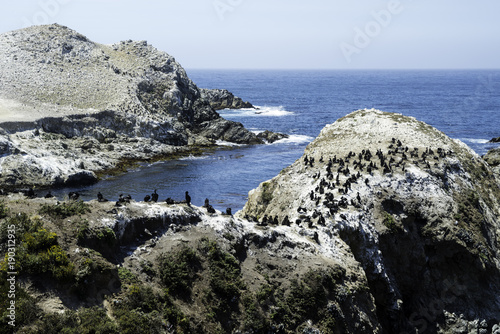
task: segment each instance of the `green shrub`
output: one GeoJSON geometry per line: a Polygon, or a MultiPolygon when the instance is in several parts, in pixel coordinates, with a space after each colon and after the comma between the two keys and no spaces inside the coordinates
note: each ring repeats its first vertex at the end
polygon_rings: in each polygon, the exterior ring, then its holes
{"type": "MultiPolygon", "coordinates": [[[[79,222],[77,230],[77,236],[78,244],[86,246],[102,245],[103,243],[111,247],[115,245],[116,241],[116,235],[114,231],[109,227],[105,226],[90,228],[88,220],[84,219],[79,222]]],[[[101,246],[97,248],[102,248],[101,246]]]]}
{"type": "Polygon", "coordinates": [[[392,215],[387,212],[384,211],[383,214],[383,219],[382,223],[392,232],[396,232],[402,229],[400,227],[397,223],[392,215]]]}
{"type": "Polygon", "coordinates": [[[191,286],[196,277],[196,273],[200,267],[200,259],[194,250],[188,247],[182,247],[178,252],[167,254],[162,254],[159,258],[159,273],[161,281],[171,294],[179,296],[189,296],[191,293],[191,286]]]}
{"type": "Polygon", "coordinates": [[[57,313],[50,313],[40,314],[38,320],[34,321],[30,327],[26,328],[21,332],[26,333],[32,333],[57,334],[61,333],[68,334],[116,334],[120,333],[117,326],[107,315],[104,309],[95,306],[90,308],[80,308],[77,312],[69,310],[61,314],[57,313]]]}
{"type": "Polygon", "coordinates": [[[8,216],[10,211],[8,207],[5,205],[5,201],[1,200],[3,201],[0,201],[0,219],[8,216]]]}
{"type": "Polygon", "coordinates": [[[161,316],[157,311],[150,313],[145,313],[139,310],[130,310],[122,309],[117,311],[115,315],[116,316],[119,329],[119,333],[124,334],[142,334],[140,333],[148,334],[163,333],[162,326],[163,324],[161,316]]]}
{"type": "MultiPolygon", "coordinates": [[[[71,262],[66,252],[59,246],[56,233],[51,232],[45,229],[39,220],[32,221],[24,214],[20,214],[10,218],[9,223],[16,226],[16,234],[17,238],[16,251],[16,270],[24,274],[49,274],[54,278],[60,280],[66,280],[72,278],[74,271],[74,266],[71,262]]],[[[5,268],[7,261],[7,253],[4,260],[0,264],[0,268],[5,268]]]]}
{"type": "Polygon", "coordinates": [[[42,315],[31,327],[31,329],[24,331],[27,333],[39,333],[50,334],[69,333],[73,334],[78,332],[75,330],[78,326],[78,319],[75,311],[67,311],[63,314],[53,313],[47,313],[42,315]]]}
{"type": "MultiPolygon", "coordinates": [[[[16,282],[15,287],[15,298],[16,316],[15,320],[16,328],[20,328],[24,325],[30,324],[37,319],[41,312],[40,308],[36,304],[36,300],[32,297],[22,288],[16,282]]],[[[7,309],[10,305],[11,298],[9,298],[10,282],[6,280],[8,278],[6,270],[2,270],[0,273],[0,333],[11,333],[12,327],[7,323],[12,320],[6,316],[10,313],[7,309]]]]}
{"type": "Polygon", "coordinates": [[[159,309],[161,304],[162,298],[154,293],[151,287],[149,287],[142,285],[133,284],[128,287],[126,294],[128,308],[133,309],[139,309],[144,312],[148,313],[153,311],[159,309]]]}
{"type": "Polygon", "coordinates": [[[117,325],[108,317],[105,310],[99,307],[95,306],[90,308],[83,308],[78,311],[77,315],[79,319],[78,331],[74,333],[90,334],[96,333],[103,334],[108,334],[119,333],[117,325]]]}
{"type": "Polygon", "coordinates": [[[238,261],[230,254],[221,250],[219,246],[215,241],[211,241],[207,239],[202,239],[201,244],[201,250],[208,258],[210,273],[210,286],[217,295],[227,300],[231,300],[235,297],[239,297],[240,293],[240,289],[244,288],[244,284],[241,278],[241,270],[238,261]]]}
{"type": "Polygon", "coordinates": [[[189,331],[189,322],[183,314],[172,302],[167,294],[159,294],[155,292],[149,287],[138,284],[131,284],[124,293],[123,300],[119,303],[113,303],[113,312],[117,321],[120,333],[158,333],[163,332],[162,327],[164,323],[167,323],[181,333],[189,331]]]}
{"type": "Polygon", "coordinates": [[[273,188],[272,190],[269,182],[265,182],[262,184],[262,188],[261,199],[264,204],[266,204],[270,203],[273,197],[273,188]]]}
{"type": "Polygon", "coordinates": [[[203,238],[200,243],[199,248],[201,253],[208,263],[209,273],[209,289],[206,290],[203,296],[203,300],[207,308],[207,320],[222,328],[226,332],[230,332],[233,330],[234,322],[229,320],[234,316],[240,312],[238,307],[242,290],[246,289],[245,285],[241,277],[241,269],[239,263],[231,254],[224,252],[216,242],[203,238]]]}
{"type": "MultiPolygon", "coordinates": [[[[327,311],[328,301],[336,299],[336,283],[339,278],[338,273],[335,269],[330,268],[327,270],[310,270],[299,280],[293,279],[287,296],[274,292],[274,296],[268,298],[273,304],[275,301],[275,312],[269,316],[276,323],[285,323],[288,329],[295,330],[299,324],[303,323],[307,320],[311,320],[315,322],[323,320],[324,324],[329,326],[334,324],[333,318],[326,322],[324,320],[330,317],[327,311]]],[[[324,326],[323,330],[327,329],[324,326]]]]}
{"type": "Polygon", "coordinates": [[[8,244],[7,242],[8,236],[8,230],[12,231],[13,230],[15,231],[16,243],[19,243],[26,232],[31,229],[35,229],[42,226],[41,220],[31,220],[26,213],[19,213],[12,216],[0,222],[0,250],[2,253],[5,251],[8,244]],[[14,229],[7,227],[14,226],[14,229]]]}
{"type": "Polygon", "coordinates": [[[134,274],[128,269],[123,267],[119,267],[121,268],[118,268],[118,274],[121,282],[125,284],[132,284],[137,281],[137,276],[134,274]]]}
{"type": "Polygon", "coordinates": [[[45,204],[40,208],[39,213],[42,214],[46,214],[54,218],[61,218],[61,219],[77,215],[82,215],[91,212],[89,205],[81,200],[76,201],[68,201],[52,205],[45,204]]]}

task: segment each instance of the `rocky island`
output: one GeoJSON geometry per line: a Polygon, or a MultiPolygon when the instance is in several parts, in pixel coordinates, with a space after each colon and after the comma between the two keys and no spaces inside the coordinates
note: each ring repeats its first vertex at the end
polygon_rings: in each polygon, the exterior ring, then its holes
{"type": "Polygon", "coordinates": [[[1,331],[9,333],[8,293],[13,286],[16,292],[16,329],[23,333],[93,332],[124,333],[500,333],[500,230],[499,213],[500,189],[490,166],[466,145],[411,117],[374,110],[358,110],[325,127],[297,161],[249,193],[249,199],[243,210],[234,214],[216,211],[208,204],[200,208],[187,203],[168,204],[160,197],[159,202],[61,201],[38,198],[29,199],[19,193],[5,196],[0,203],[2,253],[5,257],[0,266],[0,283],[2,322],[1,331]],[[13,230],[16,236],[15,286],[7,281],[9,251],[6,245],[13,230]]]}
{"type": "Polygon", "coordinates": [[[212,146],[222,141],[244,144],[257,144],[265,142],[238,123],[226,120],[214,110],[225,108],[247,108],[254,107],[226,90],[214,90],[200,89],[188,78],[184,69],[174,58],[143,41],[125,41],[112,45],[99,44],[66,27],[55,24],[35,27],[0,34],[0,185],[9,189],[31,186],[55,186],[96,182],[98,175],[117,168],[128,161],[140,161],[166,158],[212,146]]]}

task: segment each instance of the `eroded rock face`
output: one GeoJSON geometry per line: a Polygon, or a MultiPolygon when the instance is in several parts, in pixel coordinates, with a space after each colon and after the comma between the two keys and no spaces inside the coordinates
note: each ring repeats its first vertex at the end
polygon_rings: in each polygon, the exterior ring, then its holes
{"type": "Polygon", "coordinates": [[[500,319],[500,261],[500,227],[499,216],[500,190],[490,167],[475,153],[460,141],[451,139],[439,131],[410,117],[373,110],[361,110],[350,114],[325,127],[317,138],[307,147],[303,156],[273,179],[263,183],[249,194],[248,202],[239,214],[262,225],[290,223],[299,233],[315,239],[321,247],[331,247],[330,254],[340,249],[348,249],[363,269],[376,305],[376,312],[382,328],[388,332],[451,332],[458,329],[462,321],[467,328],[484,320],[489,331],[500,319]],[[454,322],[459,317],[461,322],[454,322]]]}
{"type": "MultiPolygon", "coordinates": [[[[227,90],[220,94],[202,96],[197,86],[188,78],[184,69],[173,57],[155,48],[144,41],[125,41],[111,45],[104,45],[93,42],[84,36],[66,27],[55,24],[44,26],[36,26],[6,33],[0,35],[0,126],[4,129],[0,147],[0,165],[1,173],[0,180],[11,186],[59,184],[72,175],[85,174],[91,178],[94,171],[92,158],[87,168],[74,168],[71,161],[59,168],[57,164],[70,156],[77,156],[80,152],[71,151],[74,139],[80,141],[83,137],[120,147],[129,152],[123,157],[137,159],[171,151],[175,147],[194,145],[201,146],[214,145],[217,140],[248,144],[263,143],[256,135],[246,130],[241,124],[222,119],[211,105],[213,97],[219,103],[231,99],[228,107],[244,105],[227,90]],[[27,131],[52,134],[58,139],[50,144],[51,136],[37,137],[38,144],[43,152],[38,152],[21,133],[27,131]],[[45,167],[47,160],[58,161],[53,168],[45,167]],[[139,142],[144,145],[122,145],[130,142],[139,142]],[[62,150],[54,149],[59,145],[67,146],[62,150]]],[[[119,154],[107,154],[122,151],[103,149],[97,145],[93,148],[104,166],[115,166],[120,160],[119,154]]]]}
{"type": "MultiPolygon", "coordinates": [[[[151,271],[163,254],[173,254],[186,247],[199,254],[203,241],[212,240],[233,260],[243,284],[230,297],[233,311],[220,318],[207,319],[206,278],[211,275],[206,265],[190,264],[202,271],[188,283],[194,294],[180,302],[197,332],[216,331],[203,329],[218,323],[227,332],[258,332],[257,328],[286,332],[391,333],[497,333],[500,327],[500,264],[499,188],[489,166],[464,144],[413,118],[374,110],[361,110],[350,114],[325,127],[316,140],[307,147],[303,156],[273,179],[263,183],[249,194],[249,200],[243,210],[234,216],[184,203],[171,204],[132,201],[118,205],[112,202],[89,201],[90,211],[77,218],[88,222],[89,231],[84,243],[72,246],[93,248],[138,276],[137,282],[147,282],[159,289],[164,288],[151,271]],[[107,246],[97,237],[104,228],[112,230],[115,242],[107,246]],[[265,319],[266,327],[251,327],[246,316],[250,311],[253,319],[265,319]],[[256,294],[256,302],[248,303],[252,294],[256,294]]],[[[60,205],[56,199],[26,199],[10,195],[5,199],[11,210],[22,207],[30,213],[45,202],[60,205]]],[[[52,225],[61,233],[68,233],[69,219],[52,225]]],[[[77,145],[87,150],[103,144],[94,139],[77,145]]],[[[87,300],[98,300],[90,289],[87,300]]],[[[32,142],[45,133],[30,136],[32,142]]]]}
{"type": "Polygon", "coordinates": [[[227,90],[223,89],[200,89],[201,95],[209,101],[211,106],[214,110],[220,110],[228,108],[231,109],[254,108],[254,106],[249,102],[244,101],[227,90]]]}

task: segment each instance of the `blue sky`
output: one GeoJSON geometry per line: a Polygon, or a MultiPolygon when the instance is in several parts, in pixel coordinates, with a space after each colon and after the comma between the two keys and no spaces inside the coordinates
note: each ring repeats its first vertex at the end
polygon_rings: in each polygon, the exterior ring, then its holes
{"type": "Polygon", "coordinates": [[[174,56],[185,68],[287,69],[373,69],[500,68],[500,0],[485,0],[474,2],[467,0],[308,0],[123,0],[18,0],[3,2],[0,17],[0,32],[14,30],[33,24],[60,23],[78,31],[96,42],[110,44],[127,39],[144,40],[174,56]]]}

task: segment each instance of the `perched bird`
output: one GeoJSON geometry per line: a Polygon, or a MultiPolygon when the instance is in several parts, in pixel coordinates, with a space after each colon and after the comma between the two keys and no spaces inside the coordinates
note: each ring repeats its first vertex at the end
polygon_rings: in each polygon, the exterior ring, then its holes
{"type": "Polygon", "coordinates": [[[106,202],[109,201],[105,198],[103,196],[101,192],[98,192],[97,196],[98,202],[106,202]]]}
{"type": "Polygon", "coordinates": [[[118,200],[115,202],[115,206],[120,207],[125,204],[125,200],[122,193],[121,195],[120,193],[118,200]]]}
{"type": "Polygon", "coordinates": [[[302,207],[298,207],[297,210],[298,213],[306,213],[307,211],[307,209],[302,207]]]}
{"type": "Polygon", "coordinates": [[[187,190],[185,193],[185,199],[188,206],[190,206],[191,200],[191,198],[187,190]]]}
{"type": "Polygon", "coordinates": [[[151,201],[153,202],[157,202],[158,200],[159,195],[157,194],[157,190],[155,189],[153,193],[151,195],[151,201]]]}
{"type": "Polygon", "coordinates": [[[216,212],[212,205],[208,204],[210,205],[206,206],[207,212],[211,214],[217,213],[216,212]]]}
{"type": "Polygon", "coordinates": [[[317,243],[319,244],[320,243],[319,240],[319,236],[317,232],[314,232],[313,238],[316,242],[317,243]]]}
{"type": "Polygon", "coordinates": [[[150,195],[146,195],[144,198],[144,202],[150,202],[151,198],[151,196],[150,195]]]}
{"type": "Polygon", "coordinates": [[[288,216],[285,216],[284,221],[283,219],[282,225],[289,226],[290,226],[290,222],[288,216]]]}

